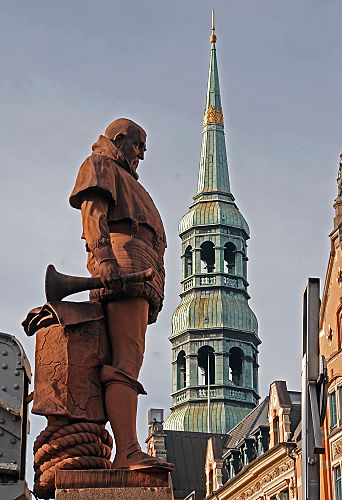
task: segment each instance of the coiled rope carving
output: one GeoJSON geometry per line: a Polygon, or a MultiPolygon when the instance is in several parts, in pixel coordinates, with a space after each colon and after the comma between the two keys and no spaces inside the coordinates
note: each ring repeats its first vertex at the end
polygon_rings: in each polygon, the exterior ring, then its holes
{"type": "Polygon", "coordinates": [[[62,469],[110,469],[112,465],[110,459],[113,443],[112,437],[105,429],[103,424],[83,422],[72,423],[65,425],[65,421],[48,425],[37,437],[34,444],[34,466],[35,474],[34,493],[40,498],[53,498],[55,490],[55,475],[57,470],[62,469]]]}

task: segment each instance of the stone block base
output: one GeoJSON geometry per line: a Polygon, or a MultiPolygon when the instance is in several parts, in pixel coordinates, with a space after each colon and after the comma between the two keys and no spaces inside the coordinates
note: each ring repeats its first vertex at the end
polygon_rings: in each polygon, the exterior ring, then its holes
{"type": "Polygon", "coordinates": [[[137,487],[133,488],[92,488],[70,489],[56,490],[56,494],[55,499],[58,500],[114,500],[173,500],[172,494],[169,488],[158,488],[137,487]]]}
{"type": "Polygon", "coordinates": [[[170,473],[166,471],[150,471],[147,468],[146,471],[110,470],[61,470],[56,473],[56,487],[55,500],[111,500],[115,499],[120,500],[173,500],[173,493],[170,473]]]}

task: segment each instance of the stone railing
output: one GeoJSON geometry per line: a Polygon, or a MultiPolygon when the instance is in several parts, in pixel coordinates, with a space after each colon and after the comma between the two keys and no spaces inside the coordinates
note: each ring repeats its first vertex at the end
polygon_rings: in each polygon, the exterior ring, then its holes
{"type": "Polygon", "coordinates": [[[243,389],[239,389],[235,388],[233,389],[229,389],[228,392],[228,397],[232,399],[239,400],[245,400],[246,398],[246,394],[244,390],[243,389]]]}
{"type": "Polygon", "coordinates": [[[187,390],[185,389],[181,391],[180,391],[176,394],[173,397],[175,401],[176,404],[178,404],[186,400],[187,398],[187,390]]]}
{"type": "MultiPolygon", "coordinates": [[[[197,397],[200,398],[207,398],[208,396],[208,392],[207,388],[199,388],[201,389],[197,389],[197,397]]],[[[215,397],[216,395],[216,389],[210,389],[210,397],[215,397]]]]}
{"type": "Polygon", "coordinates": [[[194,286],[194,279],[192,276],[184,281],[182,285],[183,291],[187,291],[188,290],[194,286]]]}

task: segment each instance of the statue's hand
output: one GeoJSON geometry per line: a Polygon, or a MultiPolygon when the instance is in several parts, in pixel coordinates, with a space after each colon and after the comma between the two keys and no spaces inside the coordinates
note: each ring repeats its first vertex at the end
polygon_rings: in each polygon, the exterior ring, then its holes
{"type": "Polygon", "coordinates": [[[109,289],[113,287],[115,283],[121,276],[121,271],[120,267],[118,263],[115,259],[106,260],[102,261],[99,265],[99,273],[104,287],[109,289]]]}

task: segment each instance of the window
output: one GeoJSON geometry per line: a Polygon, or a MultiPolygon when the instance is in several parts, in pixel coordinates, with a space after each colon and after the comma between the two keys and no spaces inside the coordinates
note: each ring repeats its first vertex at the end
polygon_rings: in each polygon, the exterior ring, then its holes
{"type": "Polygon", "coordinates": [[[186,278],[192,275],[193,274],[192,255],[192,247],[190,246],[188,246],[185,251],[184,256],[184,272],[185,276],[184,277],[186,278]]]}
{"type": "Polygon", "coordinates": [[[229,274],[236,274],[235,256],[236,248],[234,244],[230,242],[229,242],[224,245],[224,259],[229,274]]]}
{"type": "Polygon", "coordinates": [[[227,464],[229,468],[229,478],[231,478],[235,476],[235,475],[239,473],[243,466],[241,454],[241,451],[237,449],[232,449],[230,450],[229,451],[229,455],[227,455],[227,464]]]}
{"type": "Polygon", "coordinates": [[[279,500],[289,500],[289,490],[287,489],[281,492],[279,496],[279,500]]]}
{"type": "Polygon", "coordinates": [[[198,360],[199,380],[199,385],[208,385],[208,368],[209,366],[210,380],[210,384],[215,384],[215,360],[214,349],[210,346],[202,346],[198,351],[198,357],[197,355],[198,360]]]}
{"type": "Polygon", "coordinates": [[[342,494],[341,475],[341,468],[342,467],[338,466],[334,469],[334,473],[335,493],[335,499],[338,500],[342,500],[342,494]]]}
{"type": "Polygon", "coordinates": [[[273,420],[273,430],[274,442],[274,446],[278,444],[279,444],[280,437],[279,434],[279,418],[277,415],[273,420]]]}
{"type": "Polygon", "coordinates": [[[186,385],[186,362],[185,353],[182,349],[182,351],[180,351],[177,357],[177,390],[183,389],[186,385]]]}
{"type": "Polygon", "coordinates": [[[214,243],[209,241],[205,241],[200,247],[201,268],[201,272],[205,272],[210,273],[214,272],[215,266],[215,254],[214,243]]]}
{"type": "Polygon", "coordinates": [[[213,469],[210,469],[209,472],[209,493],[212,493],[213,492],[214,478],[213,469]]]}
{"type": "Polygon", "coordinates": [[[336,396],[336,392],[334,392],[329,395],[330,419],[330,429],[333,430],[337,425],[337,415],[336,396]]]}
{"type": "Polygon", "coordinates": [[[229,352],[229,378],[233,383],[234,385],[239,386],[243,385],[242,369],[243,365],[243,359],[244,355],[242,350],[237,347],[232,347],[229,352]]]}
{"type": "Polygon", "coordinates": [[[267,451],[268,451],[269,447],[269,427],[264,426],[255,434],[256,440],[256,446],[257,456],[260,456],[267,451]]]}
{"type": "Polygon", "coordinates": [[[339,389],[339,425],[342,425],[342,386],[340,386],[339,389]]]}

